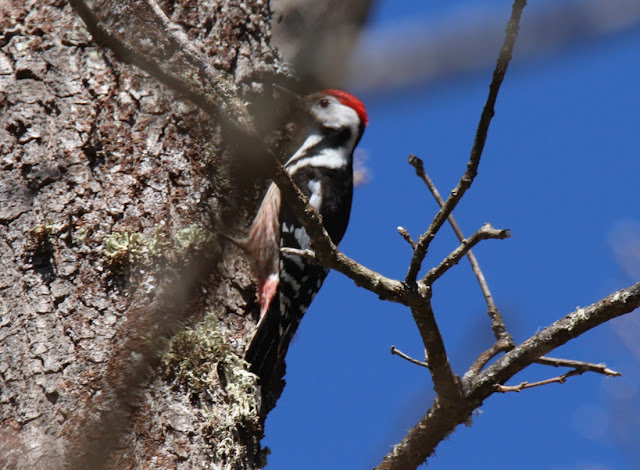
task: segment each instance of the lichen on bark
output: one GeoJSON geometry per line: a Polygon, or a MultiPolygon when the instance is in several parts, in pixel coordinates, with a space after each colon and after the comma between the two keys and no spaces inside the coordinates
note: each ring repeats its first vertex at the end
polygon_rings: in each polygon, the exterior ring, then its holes
{"type": "MultiPolygon", "coordinates": [[[[213,310],[229,353],[239,357],[253,322],[254,289],[244,259],[234,246],[223,249],[207,238],[220,221],[240,229],[248,222],[257,200],[260,184],[247,185],[227,163],[233,160],[235,144],[224,140],[215,120],[131,65],[124,64],[113,53],[96,45],[68,3],[50,0],[41,2],[6,1],[0,8],[0,323],[0,437],[0,456],[14,468],[135,468],[202,468],[220,464],[211,448],[211,417],[206,413],[218,405],[191,401],[189,393],[160,373],[157,342],[167,341],[180,325],[195,325],[213,310]],[[116,265],[133,267],[128,273],[117,273],[128,282],[114,282],[112,268],[116,265]]],[[[238,89],[253,90],[252,74],[271,70],[279,64],[277,53],[269,46],[269,15],[266,3],[226,0],[214,2],[165,2],[161,5],[238,89]]],[[[257,467],[263,459],[258,443],[263,431],[259,426],[248,433],[231,435],[244,452],[234,454],[236,466],[257,467]]],[[[96,2],[104,16],[123,12],[127,2],[96,2]]],[[[135,16],[118,18],[125,31],[134,27],[135,16]]],[[[233,360],[220,361],[231,377],[233,360]]],[[[214,395],[227,407],[229,392],[214,395]]]]}

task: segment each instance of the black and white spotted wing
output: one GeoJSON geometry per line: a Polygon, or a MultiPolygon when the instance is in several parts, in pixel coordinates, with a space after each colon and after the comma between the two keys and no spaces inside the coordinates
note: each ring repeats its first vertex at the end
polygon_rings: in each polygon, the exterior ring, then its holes
{"type": "MultiPolygon", "coordinates": [[[[263,380],[270,378],[278,365],[282,366],[288,348],[307,309],[320,288],[329,270],[307,259],[287,253],[280,253],[280,276],[277,294],[271,303],[265,316],[262,320],[246,354],[246,358],[251,364],[251,370],[263,380]]],[[[284,207],[280,212],[281,230],[280,238],[282,247],[309,249],[309,241],[305,230],[298,225],[296,217],[284,207]]]]}
{"type": "MultiPolygon", "coordinates": [[[[329,271],[328,269],[310,260],[292,254],[282,253],[280,259],[280,279],[278,288],[279,328],[280,343],[278,347],[278,358],[281,359],[285,357],[289,345],[306,311],[321,287],[329,271]]],[[[287,214],[281,214],[282,223],[281,228],[281,246],[302,249],[310,249],[309,239],[304,228],[298,225],[294,216],[287,214]]]]}
{"type": "MultiPolygon", "coordinates": [[[[329,270],[311,260],[287,253],[280,253],[278,291],[261,322],[245,356],[252,365],[252,371],[264,380],[271,376],[278,365],[282,365],[291,341],[306,311],[323,284],[329,270]]],[[[325,148],[291,159],[286,166],[294,181],[322,217],[323,224],[335,245],[340,242],[346,230],[350,214],[353,190],[352,155],[340,153],[330,148],[325,148]]],[[[280,234],[280,246],[301,249],[311,249],[309,238],[305,230],[290,209],[284,203],[279,210],[280,234]]],[[[350,133],[338,133],[341,139],[349,139],[350,133]]]]}

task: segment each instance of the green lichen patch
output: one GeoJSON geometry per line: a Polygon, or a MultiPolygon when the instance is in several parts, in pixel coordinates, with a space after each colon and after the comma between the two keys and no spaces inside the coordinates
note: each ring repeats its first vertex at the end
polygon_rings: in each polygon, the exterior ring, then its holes
{"type": "Polygon", "coordinates": [[[130,272],[134,266],[149,266],[159,262],[183,262],[185,255],[194,253],[202,249],[214,239],[210,231],[197,224],[192,224],[174,233],[176,234],[172,237],[157,226],[152,237],[146,237],[142,234],[128,228],[123,228],[112,233],[104,238],[102,252],[106,269],[110,275],[122,275],[130,272]]]}
{"type": "Polygon", "coordinates": [[[154,258],[168,258],[171,250],[172,243],[167,234],[158,228],[157,227],[154,236],[147,240],[145,242],[149,255],[154,258]]]}
{"type": "Polygon", "coordinates": [[[215,315],[209,314],[199,325],[194,328],[185,327],[172,338],[169,344],[169,350],[162,359],[169,377],[173,377],[176,383],[182,386],[191,394],[199,394],[210,388],[215,387],[218,382],[217,364],[223,360],[227,353],[227,348],[217,327],[217,320],[215,315]]]}
{"type": "Polygon", "coordinates": [[[145,242],[144,237],[140,234],[127,229],[123,229],[107,235],[103,242],[103,254],[105,258],[105,265],[111,273],[122,273],[132,266],[142,258],[145,250],[145,242]]]}
{"type": "Polygon", "coordinates": [[[168,352],[162,357],[167,378],[183,389],[193,398],[197,398],[203,407],[203,412],[206,419],[206,432],[215,460],[224,463],[226,468],[236,468],[246,454],[246,450],[240,443],[239,435],[245,430],[252,429],[259,425],[257,394],[257,377],[248,371],[248,365],[244,359],[232,351],[220,333],[216,316],[210,312],[201,323],[194,328],[184,328],[170,340],[168,352]]]}
{"type": "Polygon", "coordinates": [[[209,231],[197,224],[192,224],[187,227],[178,231],[175,235],[176,249],[183,253],[192,250],[197,250],[212,240],[212,235],[209,231]]]}

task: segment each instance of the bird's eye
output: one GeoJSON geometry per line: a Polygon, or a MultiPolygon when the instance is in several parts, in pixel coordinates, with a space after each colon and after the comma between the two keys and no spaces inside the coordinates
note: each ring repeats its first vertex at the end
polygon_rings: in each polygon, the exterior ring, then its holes
{"type": "Polygon", "coordinates": [[[325,108],[329,106],[329,100],[325,98],[321,98],[323,99],[320,99],[319,103],[322,108],[325,108]]]}

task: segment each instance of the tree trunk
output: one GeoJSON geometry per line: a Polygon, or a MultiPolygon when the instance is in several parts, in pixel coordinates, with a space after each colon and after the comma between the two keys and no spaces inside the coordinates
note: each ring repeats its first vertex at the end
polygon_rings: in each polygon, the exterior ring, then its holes
{"type": "MultiPolygon", "coordinates": [[[[98,468],[105,464],[110,468],[204,468],[212,463],[230,468],[249,468],[259,466],[262,425],[256,415],[255,392],[240,359],[253,322],[254,289],[243,257],[234,246],[224,245],[212,235],[221,220],[241,230],[250,218],[258,192],[225,164],[234,153],[209,117],[134,67],[122,63],[110,52],[97,46],[72,8],[65,2],[5,2],[0,13],[0,150],[0,315],[0,456],[5,468],[98,468]]],[[[240,83],[257,70],[270,70],[278,55],[269,47],[269,16],[265,2],[228,1],[165,5],[170,17],[183,26],[216,65],[240,83]]],[[[106,2],[99,6],[106,16],[126,5],[106,2]]],[[[122,24],[127,12],[117,11],[112,24],[122,24]]],[[[124,26],[132,30],[140,26],[132,22],[124,26]]]]}
{"type": "MultiPolygon", "coordinates": [[[[241,357],[255,325],[257,310],[254,286],[244,257],[237,247],[215,233],[244,233],[267,182],[236,141],[228,139],[209,115],[95,42],[72,7],[64,1],[6,1],[0,6],[0,461],[2,468],[256,468],[264,465],[264,452],[260,447],[265,415],[279,397],[285,382],[276,385],[266,403],[241,357]]],[[[238,86],[244,96],[260,96],[264,87],[254,77],[280,75],[284,65],[271,45],[268,1],[211,0],[198,2],[163,2],[161,7],[217,69],[238,86]]],[[[171,49],[157,34],[158,25],[145,18],[144,1],[97,0],[89,6],[112,31],[146,48],[171,49]]],[[[366,7],[349,20],[361,26],[366,7]]],[[[313,36],[301,39],[313,44],[313,36]]]]}

